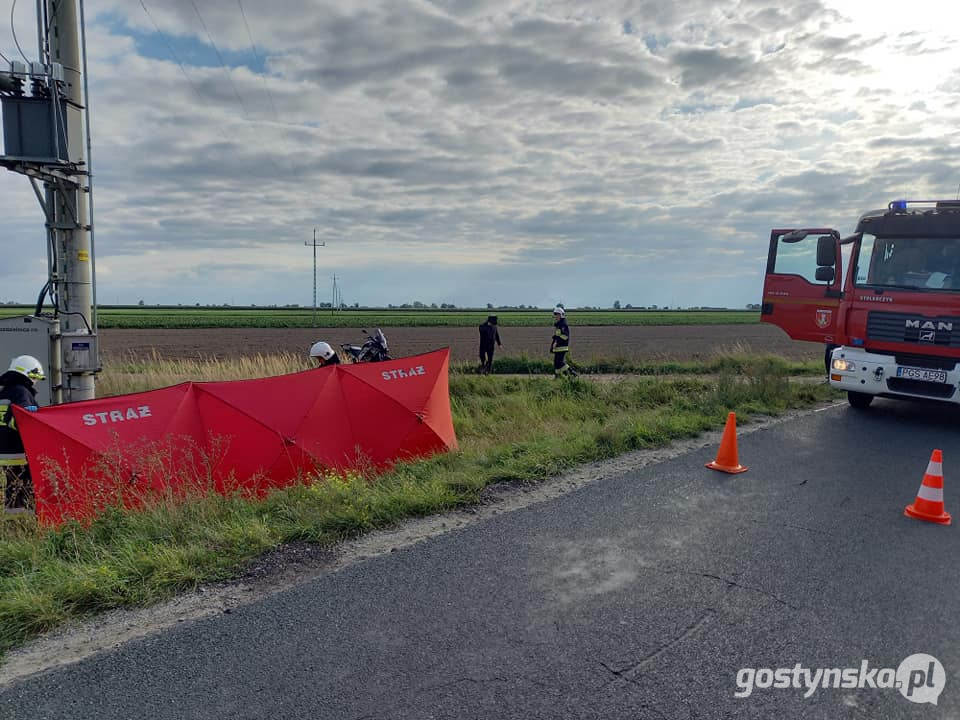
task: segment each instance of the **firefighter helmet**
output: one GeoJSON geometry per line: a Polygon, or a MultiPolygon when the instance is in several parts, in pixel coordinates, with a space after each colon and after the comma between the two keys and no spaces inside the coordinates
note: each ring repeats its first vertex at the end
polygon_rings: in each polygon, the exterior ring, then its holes
{"type": "Polygon", "coordinates": [[[561,306],[557,306],[553,311],[554,316],[555,315],[559,315],[561,318],[565,317],[565,311],[563,307],[561,306]]]}
{"type": "Polygon", "coordinates": [[[10,371],[17,372],[32,381],[41,381],[45,379],[45,375],[42,366],[38,360],[32,356],[26,355],[16,357],[12,360],[8,369],[10,371]]]}
{"type": "Polygon", "coordinates": [[[309,354],[311,358],[317,359],[320,364],[324,364],[332,359],[336,354],[332,347],[327,343],[323,341],[318,341],[311,346],[309,354]]]}

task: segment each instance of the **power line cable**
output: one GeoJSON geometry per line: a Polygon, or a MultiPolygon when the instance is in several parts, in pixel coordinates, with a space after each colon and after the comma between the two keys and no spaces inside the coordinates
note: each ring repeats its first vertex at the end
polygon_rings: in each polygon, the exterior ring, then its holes
{"type": "MultiPolygon", "coordinates": [[[[256,45],[242,4],[242,0],[237,0],[241,14],[251,45],[251,49],[258,64],[263,66],[264,71],[266,70],[265,65],[256,49],[256,45]]],[[[276,105],[265,74],[255,73],[260,75],[269,100],[274,118],[279,124],[280,120],[276,105]]],[[[291,164],[291,168],[288,170],[282,167],[273,154],[268,155],[272,165],[277,169],[283,172],[292,172],[296,175],[300,174],[295,165],[291,164]]],[[[204,29],[207,33],[208,37],[215,50],[217,49],[209,32],[204,23],[204,29]]],[[[200,15],[194,0],[191,1],[203,25],[203,20],[200,15]]],[[[243,107],[243,102],[238,92],[237,96],[243,107]]],[[[226,67],[221,58],[221,62],[226,72],[226,67]]],[[[252,118],[247,116],[248,121],[254,122],[252,118]]],[[[219,51],[217,51],[218,57],[220,57],[219,51]]],[[[227,70],[228,77],[231,76],[227,70]]],[[[234,84],[234,89],[236,93],[236,87],[234,84]]],[[[232,77],[231,78],[231,84],[233,84],[232,77]]]]}
{"type": "MultiPolygon", "coordinates": [[[[145,0],[139,0],[142,8],[147,16],[166,45],[171,55],[196,96],[200,102],[200,106],[203,107],[207,105],[207,99],[193,82],[187,72],[184,64],[176,52],[172,44],[165,33],[163,32],[145,4],[145,0]]],[[[223,140],[229,144],[235,143],[236,138],[228,136],[223,127],[218,123],[216,126],[216,131],[223,140]]],[[[286,172],[277,162],[273,155],[268,155],[269,162],[279,171],[286,172]]],[[[248,115],[241,99],[241,106],[244,112],[244,116],[248,122],[252,122],[248,115]]],[[[194,3],[194,8],[199,16],[199,11],[194,3]]],[[[234,85],[234,90],[239,100],[239,96],[234,85]]],[[[201,23],[203,23],[202,17],[200,17],[201,23]]],[[[212,38],[210,38],[212,45],[213,43],[212,38]]],[[[206,27],[204,23],[204,31],[206,27]]],[[[219,57],[219,51],[217,53],[219,57]]]]}
{"type": "Polygon", "coordinates": [[[25,54],[22,49],[17,38],[14,21],[14,12],[17,4],[17,0],[13,0],[11,8],[10,22],[12,35],[17,48],[26,63],[29,65],[30,61],[25,54]]]}
{"type": "MultiPolygon", "coordinates": [[[[265,59],[262,61],[256,49],[256,44],[253,38],[243,5],[241,0],[237,0],[243,21],[247,31],[251,46],[252,51],[257,61],[258,65],[262,65],[265,73],[260,75],[269,99],[275,121],[279,123],[282,122],[279,115],[266,75],[265,59]]],[[[290,162],[290,171],[297,177],[302,177],[302,169],[298,168],[295,164],[290,162]]],[[[271,154],[271,162],[279,169],[283,169],[271,154]]]]}
{"type": "Polygon", "coordinates": [[[188,84],[201,102],[205,104],[205,100],[202,94],[190,78],[186,71],[183,63],[180,59],[170,42],[157,23],[145,4],[144,0],[140,0],[141,5],[157,32],[162,38],[174,60],[178,65],[188,84]]]}
{"type": "MultiPolygon", "coordinates": [[[[229,70],[194,0],[190,1],[227,77],[245,117],[248,121],[252,121],[248,113],[246,107],[229,70]]],[[[196,94],[203,99],[199,92],[190,81],[183,64],[177,56],[171,44],[166,38],[144,4],[144,0],[140,0],[141,5],[160,35],[166,43],[168,48],[196,94]]],[[[242,4],[242,0],[238,0],[238,5],[251,43],[251,47],[258,64],[261,64],[260,57],[256,50],[256,45],[242,4]]],[[[279,122],[279,115],[271,92],[265,76],[261,76],[265,86],[275,119],[279,122]]],[[[283,171],[273,154],[269,154],[268,157],[271,163],[279,170],[283,171]]],[[[292,169],[295,175],[301,174],[297,167],[293,165],[292,169]]]]}
{"type": "MultiPolygon", "coordinates": [[[[203,94],[190,77],[186,70],[185,66],[167,36],[160,28],[158,24],[146,5],[144,0],[140,0],[141,6],[153,25],[157,32],[163,40],[171,56],[176,63],[191,89],[200,102],[199,107],[207,107],[207,100],[203,94]]],[[[220,123],[215,123],[214,128],[221,139],[228,144],[232,144],[237,139],[229,137],[223,127],[220,123]]],[[[275,165],[275,160],[271,159],[275,165]]]]}
{"type": "Polygon", "coordinates": [[[232,75],[210,33],[194,0],[190,0],[193,7],[208,38],[229,81],[236,97],[241,107],[244,116],[250,119],[241,96],[233,80],[232,75]]]}
{"type": "MultiPolygon", "coordinates": [[[[141,6],[158,33],[164,41],[169,51],[194,93],[203,105],[207,105],[207,100],[191,80],[181,60],[174,49],[172,44],[163,32],[147,7],[144,0],[140,0],[141,6]]],[[[248,113],[227,66],[209,31],[195,2],[191,0],[192,5],[209,40],[229,80],[243,112],[244,118],[249,122],[253,122],[248,113]]],[[[290,170],[284,169],[277,161],[273,154],[267,154],[268,161],[279,171],[289,174],[290,170]]],[[[228,137],[221,126],[217,124],[217,130],[220,136],[228,143],[233,143],[237,138],[228,137]]],[[[275,115],[277,115],[276,108],[271,94],[270,99],[275,115]]],[[[252,35],[247,24],[247,30],[252,42],[252,35]]],[[[299,174],[295,165],[292,169],[295,174],[299,174]]],[[[246,24],[245,12],[243,20],[246,24]]]]}
{"type": "MultiPolygon", "coordinates": [[[[251,44],[251,48],[259,66],[261,66],[265,69],[265,61],[261,61],[259,54],[257,53],[256,46],[245,13],[241,0],[237,0],[246,30],[251,44]]],[[[279,117],[270,87],[266,79],[265,75],[261,75],[261,77],[271,105],[274,117],[279,122],[279,117]]]]}

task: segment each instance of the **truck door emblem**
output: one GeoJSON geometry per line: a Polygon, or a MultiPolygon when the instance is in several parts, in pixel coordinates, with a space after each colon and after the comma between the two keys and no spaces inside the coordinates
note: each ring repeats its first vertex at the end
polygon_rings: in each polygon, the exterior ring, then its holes
{"type": "Polygon", "coordinates": [[[827,327],[830,325],[832,317],[832,310],[826,309],[817,309],[815,318],[817,326],[822,329],[827,327]]]}

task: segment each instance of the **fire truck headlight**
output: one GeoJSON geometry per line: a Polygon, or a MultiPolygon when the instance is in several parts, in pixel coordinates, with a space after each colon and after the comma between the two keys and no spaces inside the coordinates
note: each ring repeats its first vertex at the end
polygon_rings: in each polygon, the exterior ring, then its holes
{"type": "Polygon", "coordinates": [[[840,371],[854,371],[856,367],[855,363],[843,359],[837,358],[832,361],[832,369],[840,371]]]}

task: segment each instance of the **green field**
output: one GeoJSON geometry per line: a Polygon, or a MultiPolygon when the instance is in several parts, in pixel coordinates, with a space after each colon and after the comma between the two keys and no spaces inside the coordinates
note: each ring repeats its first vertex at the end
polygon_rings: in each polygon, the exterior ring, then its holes
{"type": "MultiPolygon", "coordinates": [[[[315,326],[313,310],[308,308],[230,308],[153,307],[103,307],[99,310],[99,328],[278,328],[339,327],[352,328],[387,327],[474,326],[483,322],[488,314],[496,314],[511,326],[542,326],[550,314],[550,310],[462,310],[350,309],[333,312],[328,309],[318,309],[315,326]]],[[[759,322],[759,312],[752,310],[585,310],[570,309],[567,314],[580,326],[747,324],[759,322]]],[[[3,306],[0,310],[0,318],[32,313],[29,307],[3,306]]]]}

